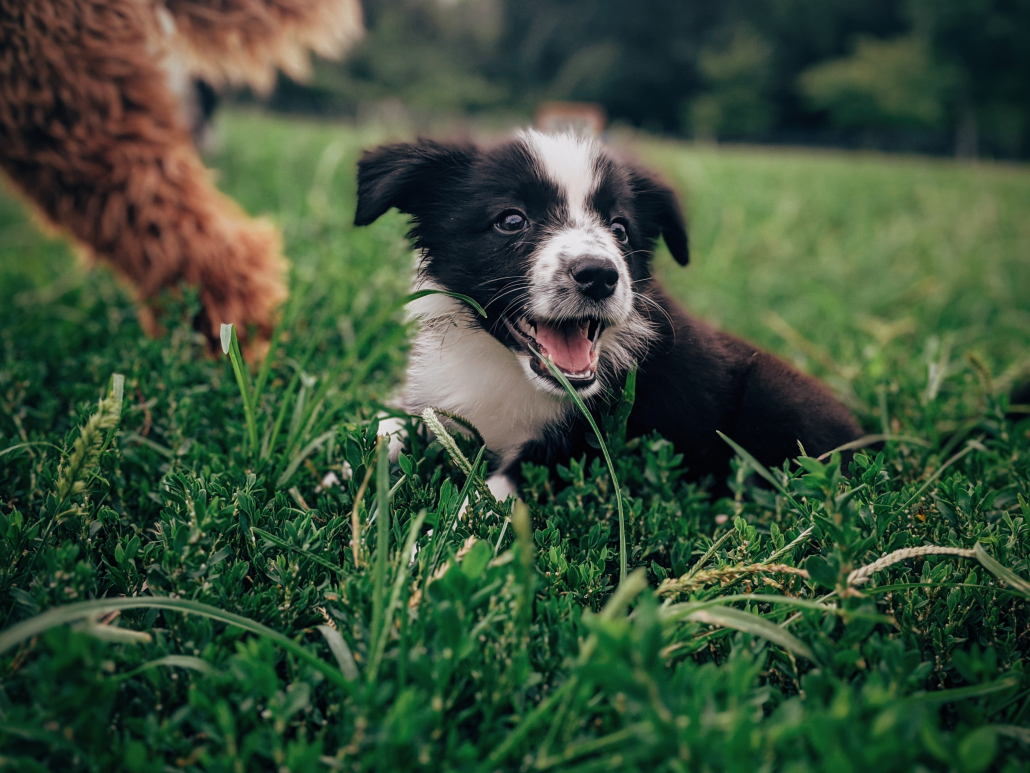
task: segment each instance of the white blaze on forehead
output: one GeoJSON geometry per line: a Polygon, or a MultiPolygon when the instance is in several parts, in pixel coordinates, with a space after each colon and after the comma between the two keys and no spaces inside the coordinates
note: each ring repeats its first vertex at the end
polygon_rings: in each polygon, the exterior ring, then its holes
{"type": "Polygon", "coordinates": [[[527,129],[520,135],[540,163],[545,174],[563,193],[570,213],[575,220],[584,220],[587,215],[587,200],[596,188],[596,164],[599,152],[597,145],[592,140],[571,134],[550,135],[527,129]]]}
{"type": "Polygon", "coordinates": [[[543,175],[557,187],[567,207],[569,219],[546,230],[532,257],[528,306],[531,316],[538,319],[567,319],[583,315],[583,301],[569,271],[572,262],[582,257],[607,258],[619,273],[619,282],[613,294],[606,302],[605,316],[611,323],[624,323],[631,313],[633,304],[628,267],[619,247],[607,224],[587,204],[599,186],[598,161],[602,159],[603,149],[592,140],[571,134],[549,135],[529,130],[520,135],[543,175]]]}

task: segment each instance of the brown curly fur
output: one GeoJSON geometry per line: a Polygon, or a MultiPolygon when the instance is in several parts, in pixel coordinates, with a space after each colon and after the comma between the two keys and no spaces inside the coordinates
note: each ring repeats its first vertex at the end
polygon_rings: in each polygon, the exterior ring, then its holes
{"type": "Polygon", "coordinates": [[[152,300],[163,289],[186,283],[199,286],[203,308],[200,328],[215,342],[222,322],[235,322],[243,335],[253,325],[261,339],[270,335],[277,307],[287,294],[278,232],[269,224],[251,218],[214,187],[182,121],[161,62],[169,44],[192,37],[194,53],[202,51],[209,77],[219,66],[225,80],[269,83],[275,66],[297,58],[300,47],[317,45],[327,53],[355,31],[337,26],[301,35],[303,24],[333,17],[354,21],[352,0],[178,0],[163,6],[149,0],[0,0],[0,166],[17,188],[36,205],[53,225],[82,244],[93,257],[110,264],[131,283],[144,304],[140,319],[154,333],[152,300]],[[165,12],[177,21],[173,35],[161,21],[165,12]]]}
{"type": "Polygon", "coordinates": [[[295,79],[304,79],[309,73],[308,49],[331,58],[355,38],[362,28],[360,5],[356,1],[342,0],[165,0],[164,6],[174,19],[178,43],[192,71],[212,84],[248,85],[259,92],[268,92],[274,84],[276,66],[295,79]]]}

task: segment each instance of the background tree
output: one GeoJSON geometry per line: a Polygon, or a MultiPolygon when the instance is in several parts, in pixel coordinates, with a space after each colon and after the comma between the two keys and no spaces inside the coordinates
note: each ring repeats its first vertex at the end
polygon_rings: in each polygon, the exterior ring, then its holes
{"type": "Polygon", "coordinates": [[[719,4],[688,0],[364,0],[369,36],[343,65],[322,64],[313,87],[299,88],[284,82],[273,104],[278,107],[355,115],[387,99],[417,114],[509,111],[528,117],[543,98],[599,102],[613,119],[652,131],[719,140],[833,144],[1025,158],[1030,152],[1030,0],[727,0],[719,4]]]}

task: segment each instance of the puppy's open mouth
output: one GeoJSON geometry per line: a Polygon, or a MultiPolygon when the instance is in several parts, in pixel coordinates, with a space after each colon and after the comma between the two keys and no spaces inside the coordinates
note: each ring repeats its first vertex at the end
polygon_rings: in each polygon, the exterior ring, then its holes
{"type": "Polygon", "coordinates": [[[603,321],[590,318],[562,321],[538,320],[524,316],[513,323],[506,315],[503,320],[515,339],[531,356],[530,363],[536,373],[551,380],[555,380],[545,365],[529,349],[535,349],[559,369],[575,387],[587,386],[595,381],[598,362],[597,344],[606,325],[603,321]]]}

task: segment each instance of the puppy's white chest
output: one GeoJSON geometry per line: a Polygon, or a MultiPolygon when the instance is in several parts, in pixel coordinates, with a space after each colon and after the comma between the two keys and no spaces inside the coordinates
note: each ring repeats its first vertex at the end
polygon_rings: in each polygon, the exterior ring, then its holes
{"type": "Polygon", "coordinates": [[[542,437],[545,427],[561,422],[567,414],[568,406],[558,399],[535,388],[528,378],[523,365],[515,355],[490,334],[480,328],[457,326],[438,320],[422,330],[414,344],[409,364],[405,401],[408,412],[417,413],[427,407],[440,408],[465,418],[478,429],[490,451],[500,456],[503,464],[512,461],[526,442],[542,437]]]}

